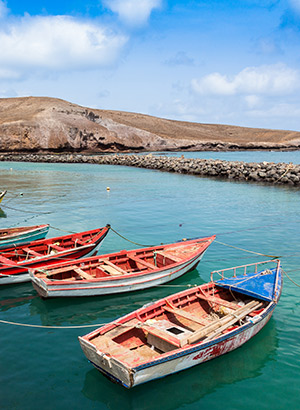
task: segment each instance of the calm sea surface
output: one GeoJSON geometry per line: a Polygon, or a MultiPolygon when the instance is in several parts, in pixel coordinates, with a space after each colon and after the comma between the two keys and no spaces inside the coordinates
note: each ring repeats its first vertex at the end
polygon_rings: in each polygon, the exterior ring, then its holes
{"type": "MultiPolygon", "coordinates": [[[[199,284],[208,281],[212,270],[264,260],[269,257],[245,252],[241,248],[262,254],[281,256],[283,268],[294,281],[300,284],[300,189],[225,181],[127,167],[80,164],[58,164],[0,163],[0,188],[9,190],[0,207],[0,227],[6,227],[50,223],[52,227],[48,236],[57,236],[72,231],[81,231],[104,226],[109,222],[116,231],[133,241],[146,245],[175,241],[184,238],[217,234],[217,241],[213,243],[196,269],[166,286],[119,296],[55,300],[43,300],[39,298],[30,283],[0,287],[0,319],[23,324],[62,327],[58,329],[26,327],[0,323],[0,409],[120,409],[124,410],[177,409],[300,409],[300,289],[285,276],[282,296],[272,318],[262,331],[242,347],[222,357],[169,377],[127,390],[107,380],[87,361],[76,338],[91,331],[95,325],[106,323],[145,304],[183,289],[189,284],[199,284]],[[89,324],[91,328],[76,328],[89,324]]],[[[247,153],[247,161],[299,162],[299,153],[253,153],[247,153]],[[296,154],[298,159],[291,159],[296,154]]],[[[110,232],[99,251],[104,252],[139,247],[110,232]]],[[[244,160],[235,153],[217,153],[218,158],[244,160]]]]}

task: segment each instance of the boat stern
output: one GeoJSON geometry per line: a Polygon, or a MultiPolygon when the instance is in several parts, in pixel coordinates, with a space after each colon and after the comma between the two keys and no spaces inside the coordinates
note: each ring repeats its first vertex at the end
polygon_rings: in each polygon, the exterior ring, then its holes
{"type": "Polygon", "coordinates": [[[87,358],[91,363],[96,368],[104,375],[114,382],[122,385],[127,388],[133,387],[134,383],[134,370],[126,366],[121,362],[115,358],[104,352],[98,350],[96,346],[91,343],[83,337],[78,337],[83,352],[87,358]]]}

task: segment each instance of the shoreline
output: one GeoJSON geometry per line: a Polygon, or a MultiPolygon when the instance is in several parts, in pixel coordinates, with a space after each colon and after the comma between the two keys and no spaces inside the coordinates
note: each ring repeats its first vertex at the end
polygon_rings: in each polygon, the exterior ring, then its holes
{"type": "Polygon", "coordinates": [[[0,153],[0,162],[34,162],[57,163],[86,163],[104,165],[116,165],[136,167],[183,174],[196,175],[202,177],[211,177],[226,180],[232,180],[244,182],[255,182],[279,185],[300,186],[300,165],[291,163],[275,163],[271,162],[249,163],[241,161],[229,161],[221,160],[184,158],[183,154],[180,158],[174,157],[158,156],[151,154],[142,155],[128,154],[78,154],[70,153],[48,154],[40,154],[0,153]]]}

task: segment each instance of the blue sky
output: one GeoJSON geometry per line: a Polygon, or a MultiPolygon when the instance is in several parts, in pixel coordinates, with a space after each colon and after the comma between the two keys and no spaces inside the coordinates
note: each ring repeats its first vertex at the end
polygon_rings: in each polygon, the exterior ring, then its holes
{"type": "Polygon", "coordinates": [[[207,123],[219,123],[255,127],[300,130],[300,0],[248,0],[236,1],[214,0],[197,1],[145,0],[71,0],[67,2],[44,0],[40,5],[37,1],[0,0],[0,97],[37,96],[47,96],[60,98],[88,107],[136,112],[167,118],[207,123]]]}

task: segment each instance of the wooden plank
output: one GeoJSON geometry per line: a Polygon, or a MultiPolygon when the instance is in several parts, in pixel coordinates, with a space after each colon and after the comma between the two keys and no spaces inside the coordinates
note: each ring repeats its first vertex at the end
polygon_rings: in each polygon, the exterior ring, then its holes
{"type": "Polygon", "coordinates": [[[191,344],[202,338],[203,338],[212,332],[224,325],[231,326],[228,324],[232,322],[234,323],[246,316],[246,315],[252,311],[251,309],[255,310],[260,304],[260,302],[253,300],[246,305],[237,310],[231,314],[227,314],[225,317],[217,319],[217,320],[201,329],[196,331],[193,335],[187,338],[187,343],[191,344]]]}
{"type": "Polygon", "coordinates": [[[48,246],[54,250],[61,251],[67,250],[65,248],[55,244],[51,244],[48,246]]]}
{"type": "Polygon", "coordinates": [[[235,310],[239,309],[241,306],[236,303],[235,303],[211,296],[206,296],[198,293],[196,294],[197,298],[204,300],[208,302],[215,303],[232,309],[235,310]]]}
{"type": "MultiPolygon", "coordinates": [[[[181,347],[181,341],[177,338],[174,336],[169,335],[168,333],[163,331],[162,329],[158,329],[152,326],[146,325],[144,323],[143,327],[147,332],[153,336],[166,342],[171,345],[175,348],[181,347]]],[[[170,321],[170,327],[172,327],[172,323],[170,321]]],[[[160,347],[156,346],[161,350],[160,347]]]]}
{"type": "Polygon", "coordinates": [[[80,268],[76,266],[75,265],[74,270],[75,272],[84,279],[88,280],[95,279],[93,276],[84,271],[80,268]]]}
{"type": "Polygon", "coordinates": [[[60,268],[55,269],[51,271],[51,266],[49,267],[49,271],[47,271],[47,268],[44,269],[47,277],[49,276],[49,277],[57,274],[66,272],[70,270],[75,270],[76,266],[74,265],[70,265],[72,266],[68,266],[60,268]]]}
{"type": "Polygon", "coordinates": [[[120,271],[111,266],[104,264],[100,264],[99,267],[103,270],[111,275],[116,276],[120,276],[123,274],[120,271]]]}
{"type": "Polygon", "coordinates": [[[5,265],[12,266],[13,264],[13,266],[17,265],[17,263],[1,255],[0,256],[0,262],[4,264],[5,265]]]}
{"type": "Polygon", "coordinates": [[[206,336],[206,340],[210,340],[216,337],[238,321],[241,320],[249,314],[257,309],[262,306],[262,303],[258,303],[258,304],[250,308],[239,315],[234,314],[229,316],[232,316],[232,320],[231,320],[219,328],[214,331],[213,331],[206,336]]]}
{"type": "Polygon", "coordinates": [[[35,251],[27,247],[23,247],[22,249],[29,254],[35,256],[40,257],[45,255],[42,255],[42,254],[35,251]]]}
{"type": "Polygon", "coordinates": [[[182,317],[198,324],[205,325],[207,325],[207,321],[205,321],[181,309],[164,306],[163,309],[168,312],[182,317]]]}
{"type": "Polygon", "coordinates": [[[149,263],[145,261],[144,260],[134,256],[132,256],[130,254],[129,259],[135,260],[134,261],[139,263],[151,269],[157,269],[154,264],[149,263]]]}
{"type": "Polygon", "coordinates": [[[172,254],[173,253],[169,253],[166,251],[157,251],[156,254],[158,255],[162,255],[160,256],[166,257],[172,260],[176,263],[182,262],[186,257],[181,258],[172,254]]]}
{"type": "MultiPolygon", "coordinates": [[[[119,267],[110,261],[106,259],[103,259],[103,260],[105,263],[106,264],[115,269],[118,271],[123,274],[127,274],[128,272],[119,267]]],[[[101,262],[100,260],[99,262],[101,262]]]]}

